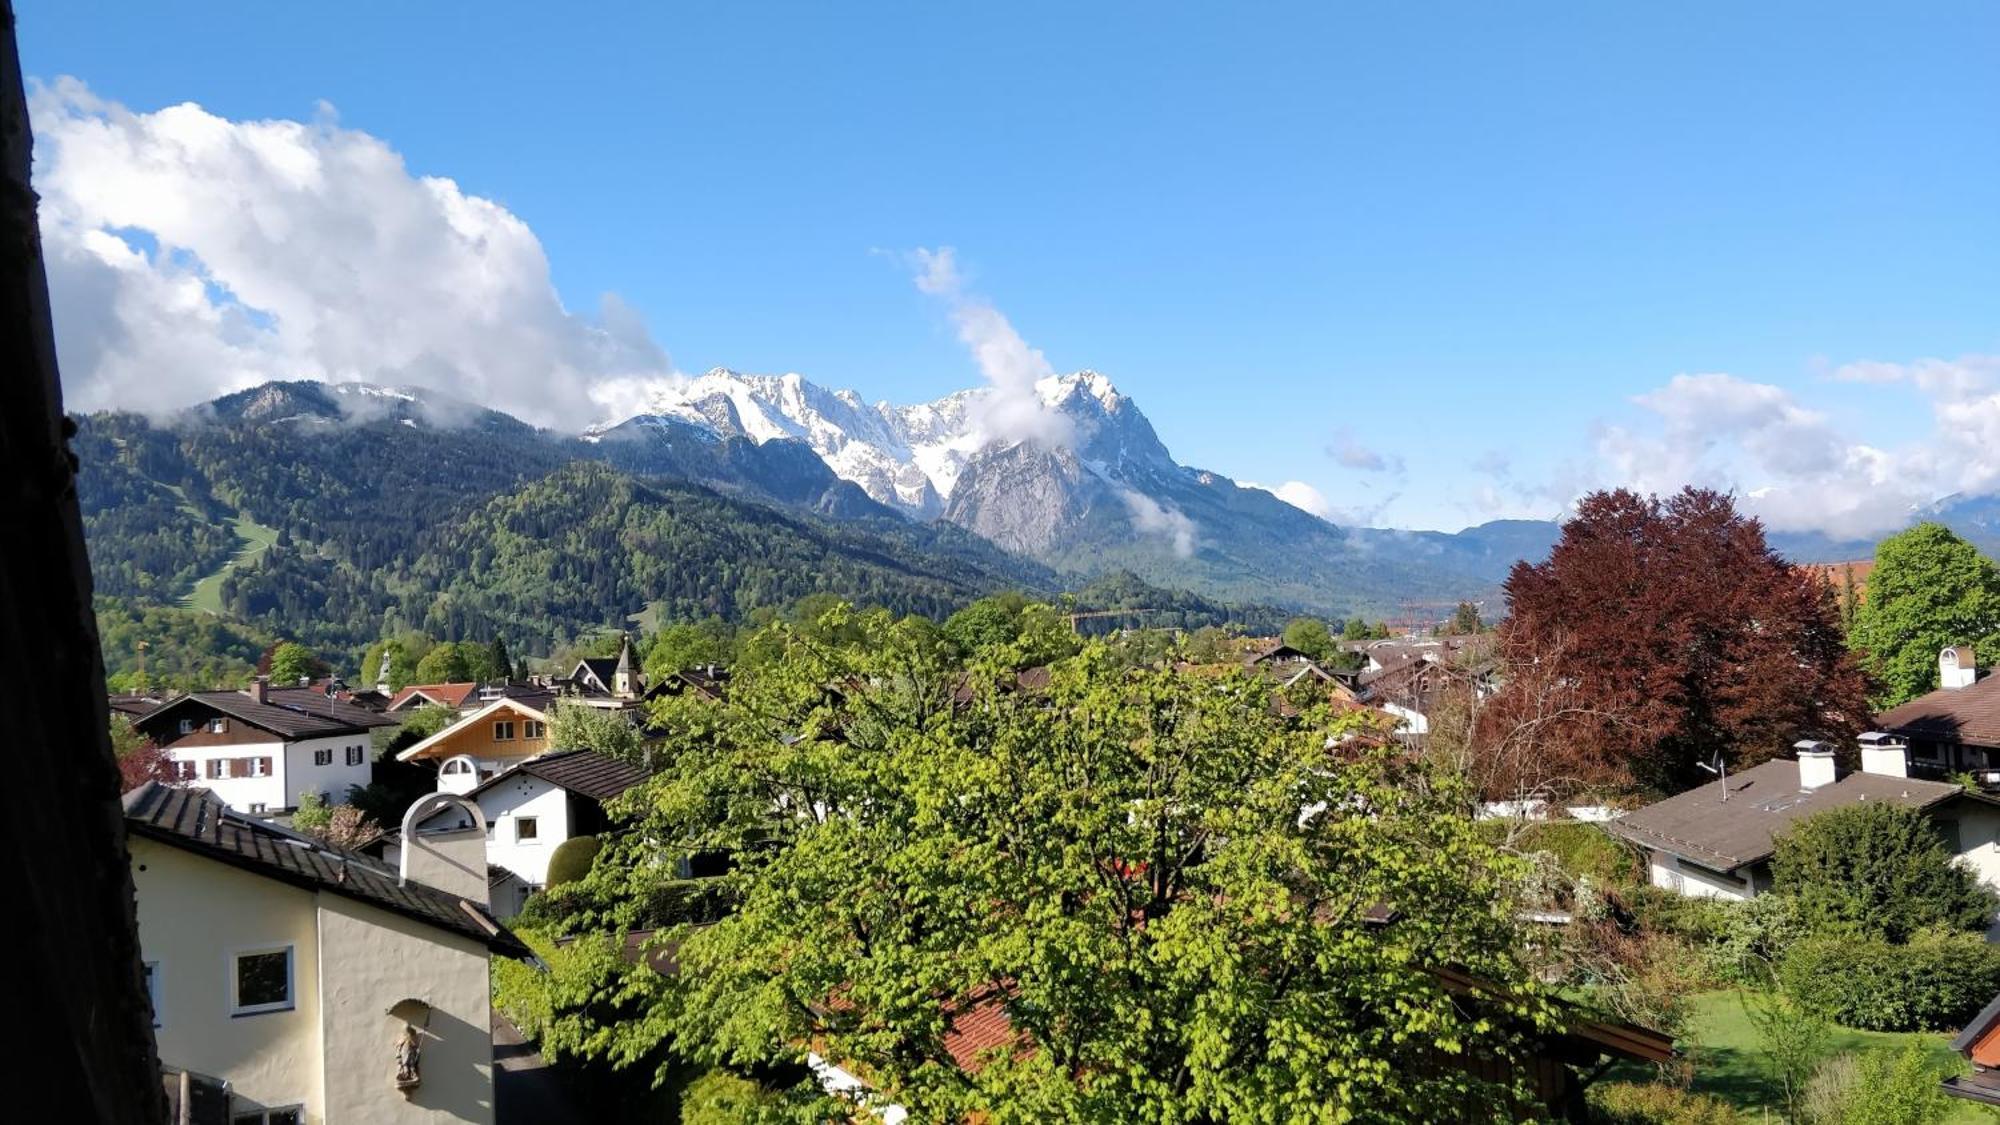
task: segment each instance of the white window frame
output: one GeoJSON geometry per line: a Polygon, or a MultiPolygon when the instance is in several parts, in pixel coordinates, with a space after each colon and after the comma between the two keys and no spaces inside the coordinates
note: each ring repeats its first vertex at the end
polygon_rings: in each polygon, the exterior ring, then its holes
{"type": "Polygon", "coordinates": [[[152,1026],[157,1029],[164,1025],[162,990],[161,963],[157,960],[148,960],[143,962],[144,978],[152,1011],[152,1026]]]}
{"type": "Polygon", "coordinates": [[[546,725],[542,721],[530,719],[523,722],[523,738],[531,740],[546,738],[546,725]]]}
{"type": "Polygon", "coordinates": [[[365,764],[365,751],[363,747],[357,745],[346,747],[345,761],[347,765],[352,766],[365,764]]]}
{"type": "Polygon", "coordinates": [[[493,720],[493,742],[510,742],[516,739],[516,724],[513,719],[493,720]]]}
{"type": "Polygon", "coordinates": [[[196,732],[199,727],[197,720],[190,718],[184,718],[179,720],[178,725],[178,733],[181,735],[190,735],[196,732]]]}
{"type": "Polygon", "coordinates": [[[514,827],[514,840],[516,844],[531,845],[539,845],[542,841],[539,835],[539,829],[538,816],[515,816],[512,818],[514,827]],[[525,837],[520,833],[523,823],[533,827],[533,834],[525,837]]]}
{"type": "Polygon", "coordinates": [[[249,762],[246,776],[253,778],[271,777],[272,771],[264,765],[266,758],[260,755],[254,755],[242,760],[249,762]]]}
{"type": "Polygon", "coordinates": [[[333,748],[322,748],[314,750],[314,766],[331,766],[333,761],[333,748]]]}
{"type": "Polygon", "coordinates": [[[227,993],[232,1017],[248,1016],[295,1010],[297,1005],[296,954],[293,943],[267,943],[236,948],[229,951],[226,960],[227,993]],[[238,991],[240,984],[239,962],[244,957],[265,955],[282,952],[286,959],[286,997],[282,1002],[250,1005],[241,1005],[238,991]]]}
{"type": "Polygon", "coordinates": [[[228,733],[228,719],[223,716],[214,716],[207,721],[206,729],[207,733],[217,734],[228,733]]]}

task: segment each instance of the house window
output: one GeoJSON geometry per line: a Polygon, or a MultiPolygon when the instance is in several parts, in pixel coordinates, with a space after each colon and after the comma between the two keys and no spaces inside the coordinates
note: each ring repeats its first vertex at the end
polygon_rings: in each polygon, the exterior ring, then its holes
{"type": "Polygon", "coordinates": [[[444,775],[462,775],[469,771],[467,763],[461,760],[453,760],[445,763],[441,770],[444,775]]]}
{"type": "Polygon", "coordinates": [[[538,839],[538,828],[537,817],[515,817],[515,837],[518,843],[538,839]]]}
{"type": "Polygon", "coordinates": [[[182,718],[178,724],[178,733],[181,735],[188,735],[194,733],[197,728],[196,720],[189,718],[182,718]]]}
{"type": "Polygon", "coordinates": [[[246,1015],[291,1009],[293,1005],[293,948],[288,945],[239,951],[233,955],[232,994],[232,1015],[246,1015]]]}
{"type": "Polygon", "coordinates": [[[332,752],[331,748],[314,750],[314,765],[319,766],[323,766],[330,765],[332,761],[332,752]]]}
{"type": "Polygon", "coordinates": [[[247,764],[245,775],[251,777],[266,777],[271,775],[272,760],[270,757],[253,757],[240,760],[247,764]]]}
{"type": "Polygon", "coordinates": [[[515,737],[515,723],[511,720],[494,721],[494,729],[493,740],[497,742],[504,741],[512,741],[515,737]]]}
{"type": "Polygon", "coordinates": [[[227,779],[230,775],[228,767],[229,759],[209,759],[204,762],[205,777],[212,780],[227,779]]]}
{"type": "Polygon", "coordinates": [[[180,782],[194,781],[198,775],[198,763],[190,761],[177,761],[172,763],[172,772],[175,781],[180,782]]]}
{"type": "Polygon", "coordinates": [[[268,804],[260,802],[251,802],[248,807],[249,813],[263,813],[268,811],[268,804]]]}
{"type": "Polygon", "coordinates": [[[231,1125],[302,1125],[305,1119],[302,1106],[292,1106],[276,1108],[247,1108],[239,1105],[230,1116],[231,1125]]]}
{"type": "Polygon", "coordinates": [[[546,728],[544,723],[538,720],[525,720],[523,726],[523,737],[527,739],[540,739],[546,737],[546,728]]]}
{"type": "Polygon", "coordinates": [[[207,732],[217,734],[226,733],[228,729],[228,720],[224,717],[211,717],[207,723],[207,732]]]}
{"type": "Polygon", "coordinates": [[[148,961],[143,964],[144,982],[152,1013],[152,1023],[155,1028],[162,1026],[162,1007],[160,995],[159,961],[148,961]]]}
{"type": "Polygon", "coordinates": [[[347,765],[352,766],[363,764],[365,760],[365,752],[362,746],[348,746],[346,750],[345,760],[347,765]]]}

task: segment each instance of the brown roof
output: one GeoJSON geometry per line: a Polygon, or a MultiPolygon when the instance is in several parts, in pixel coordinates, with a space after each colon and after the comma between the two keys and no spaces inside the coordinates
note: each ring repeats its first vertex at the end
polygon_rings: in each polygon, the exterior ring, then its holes
{"type": "Polygon", "coordinates": [[[496,952],[524,958],[531,955],[519,939],[492,919],[484,903],[473,903],[423,883],[405,882],[367,858],[326,847],[307,837],[234,812],[210,791],[199,788],[176,788],[150,782],[124,795],[123,806],[129,832],[310,890],[342,895],[484,943],[496,952]]]}
{"type": "Polygon", "coordinates": [[[467,699],[474,695],[480,686],[476,683],[438,683],[440,684],[410,685],[398,691],[386,708],[391,711],[403,709],[418,695],[430,702],[455,709],[463,707],[467,699]]]}
{"type": "Polygon", "coordinates": [[[590,750],[578,749],[557,751],[530,759],[502,772],[471,790],[466,796],[474,796],[502,782],[514,774],[523,774],[539,778],[569,792],[602,802],[611,800],[644,781],[648,776],[644,770],[590,750]]]}
{"type": "Polygon", "coordinates": [[[1941,688],[1881,714],[1875,720],[1878,729],[1906,737],[1955,742],[1972,745],[2000,747],[2000,675],[1990,675],[1962,688],[1951,689],[1941,688]]]}
{"type": "Polygon", "coordinates": [[[1775,838],[1796,822],[1817,813],[1866,801],[1891,802],[1919,809],[1930,808],[1967,792],[1956,784],[1855,772],[1811,791],[1799,789],[1799,765],[1794,759],[1776,759],[1738,773],[1731,773],[1726,780],[1728,800],[1723,799],[1725,781],[1712,782],[1635,811],[1606,824],[1607,829],[1646,848],[1668,852],[1724,874],[1770,857],[1775,849],[1775,838]]]}
{"type": "Polygon", "coordinates": [[[149,734],[162,728],[171,714],[191,707],[215,711],[288,740],[352,733],[364,733],[374,722],[362,723],[345,717],[291,707],[275,701],[260,703],[246,693],[234,691],[212,691],[185,694],[170,700],[137,719],[134,725],[149,734]]]}
{"type": "Polygon", "coordinates": [[[312,715],[336,718],[358,727],[397,726],[400,720],[386,716],[373,709],[337,697],[330,699],[321,688],[272,688],[267,691],[267,702],[312,715]]]}
{"type": "Polygon", "coordinates": [[[163,702],[159,697],[145,694],[129,694],[123,695],[113,694],[108,697],[108,705],[111,711],[124,715],[131,719],[136,719],[149,713],[157,708],[163,702]]]}

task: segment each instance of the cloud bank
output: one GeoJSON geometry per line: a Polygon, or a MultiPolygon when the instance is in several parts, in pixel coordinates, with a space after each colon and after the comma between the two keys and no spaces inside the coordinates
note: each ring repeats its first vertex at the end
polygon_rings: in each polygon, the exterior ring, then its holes
{"type": "Polygon", "coordinates": [[[566,310],[554,290],[544,249],[525,223],[496,202],[465,193],[449,178],[413,175],[395,149],[370,134],[341,128],[328,107],[313,121],[230,121],[189,103],[142,114],[96,96],[81,81],[65,78],[33,90],[29,103],[38,146],[35,176],[67,405],[85,411],[111,407],[161,413],[275,378],[370,382],[441,390],[543,424],[574,429],[602,414],[592,395],[598,384],[668,376],[672,366],[635,311],[608,294],[594,317],[566,310]]]}
{"type": "Polygon", "coordinates": [[[966,346],[989,387],[972,420],[987,439],[1009,442],[1036,441],[1049,446],[1069,446],[1075,437],[1071,418],[1044,405],[1035,384],[1056,374],[1042,352],[1028,344],[1003,314],[988,301],[968,291],[953,248],[946,246],[935,249],[919,248],[912,252],[917,289],[944,302],[962,343],[966,346]]]}

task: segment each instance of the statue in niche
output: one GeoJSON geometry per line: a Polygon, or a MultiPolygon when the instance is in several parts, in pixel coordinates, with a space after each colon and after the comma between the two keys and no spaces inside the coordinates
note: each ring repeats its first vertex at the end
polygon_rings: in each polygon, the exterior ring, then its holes
{"type": "Polygon", "coordinates": [[[396,1046],[395,1084],[400,1090],[417,1086],[420,1082],[420,1057],[421,1053],[418,1033],[415,1027],[406,1024],[396,1046]]]}

